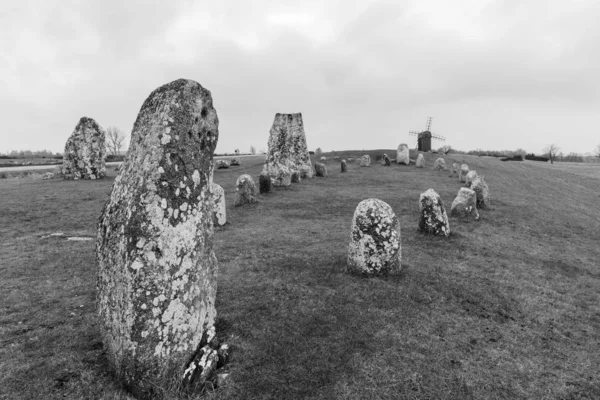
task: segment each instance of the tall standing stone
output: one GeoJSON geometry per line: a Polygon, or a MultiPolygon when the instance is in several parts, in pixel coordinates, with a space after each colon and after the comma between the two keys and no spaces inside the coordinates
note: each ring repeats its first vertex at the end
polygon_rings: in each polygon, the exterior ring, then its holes
{"type": "Polygon", "coordinates": [[[400,144],[398,147],[397,151],[396,160],[397,164],[402,164],[409,165],[410,163],[409,153],[409,149],[407,145],[405,144],[400,144]]]}
{"type": "Polygon", "coordinates": [[[94,119],[82,116],[65,145],[63,160],[62,172],[64,179],[99,179],[105,177],[105,159],[106,155],[105,138],[105,131],[94,119]]]}
{"type": "Polygon", "coordinates": [[[423,168],[425,165],[425,161],[424,157],[422,153],[419,153],[416,160],[415,165],[418,168],[423,168]]]}
{"type": "Polygon", "coordinates": [[[420,195],[419,202],[420,214],[419,229],[425,233],[448,236],[450,233],[450,229],[447,214],[442,200],[438,193],[433,189],[429,189],[420,195]]]}
{"type": "Polygon", "coordinates": [[[343,160],[341,160],[341,173],[343,173],[347,172],[347,164],[345,159],[343,160]]]}
{"type": "Polygon", "coordinates": [[[212,195],[213,207],[213,222],[215,226],[221,226],[225,225],[226,221],[226,210],[225,193],[223,188],[219,185],[213,182],[210,182],[209,187],[212,195]]]}
{"type": "Polygon", "coordinates": [[[347,271],[354,274],[367,275],[395,275],[401,272],[401,239],[400,224],[391,207],[386,203],[378,199],[371,198],[361,201],[355,211],[352,224],[347,263],[347,271]]]}
{"type": "MultiPolygon", "coordinates": [[[[285,114],[277,113],[271,128],[266,159],[264,172],[273,177],[281,176],[279,169],[286,168],[291,171],[296,170],[307,176],[300,176],[306,178],[312,178],[312,169],[309,152],[307,146],[302,116],[302,113],[285,114]]],[[[272,183],[276,186],[286,186],[290,184],[279,185],[282,182],[287,184],[287,180],[281,180],[276,177],[272,183]]]]}
{"type": "Polygon", "coordinates": [[[218,345],[214,326],[216,315],[215,302],[218,263],[213,251],[213,205],[209,185],[212,173],[212,160],[218,137],[218,120],[210,92],[195,81],[179,79],[154,90],[144,102],[133,127],[131,144],[119,175],[115,179],[110,196],[103,208],[98,224],[96,250],[99,267],[97,286],[97,308],[102,336],[109,360],[117,375],[131,391],[146,397],[152,392],[153,383],[172,372],[170,378],[183,383],[206,379],[216,367],[218,360],[218,345]]]}

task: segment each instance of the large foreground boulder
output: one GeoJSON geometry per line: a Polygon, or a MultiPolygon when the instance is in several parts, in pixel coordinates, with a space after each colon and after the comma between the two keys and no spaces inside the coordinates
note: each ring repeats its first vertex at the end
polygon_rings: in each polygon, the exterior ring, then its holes
{"type": "Polygon", "coordinates": [[[473,215],[477,221],[479,218],[479,214],[477,210],[476,201],[476,194],[473,190],[468,188],[462,187],[459,191],[451,206],[451,215],[460,217],[465,218],[473,215]]]}
{"type": "Polygon", "coordinates": [[[420,213],[419,229],[424,232],[436,235],[441,235],[448,236],[450,233],[450,229],[447,214],[445,210],[443,202],[439,194],[432,189],[429,189],[420,195],[419,203],[420,213]]]}
{"type": "Polygon", "coordinates": [[[471,189],[476,193],[476,197],[477,207],[483,209],[487,209],[490,205],[490,195],[488,186],[485,181],[483,176],[478,176],[471,182],[471,189]]]}
{"type": "Polygon", "coordinates": [[[82,116],[65,145],[63,160],[62,172],[64,179],[89,179],[91,180],[104,178],[106,173],[105,158],[106,158],[105,131],[94,119],[82,116]]]}
{"type": "Polygon", "coordinates": [[[226,221],[226,210],[225,193],[223,188],[219,185],[213,182],[210,182],[209,187],[212,195],[213,209],[213,222],[215,226],[221,226],[225,225],[226,221]]]}
{"type": "Polygon", "coordinates": [[[257,203],[258,201],[255,196],[255,184],[251,176],[247,174],[244,174],[237,178],[236,185],[236,194],[234,200],[234,207],[242,206],[246,204],[257,203]]]}
{"type": "Polygon", "coordinates": [[[458,177],[461,183],[462,182],[466,182],[466,176],[469,171],[469,168],[467,164],[462,164],[460,168],[458,177]]]}
{"type": "Polygon", "coordinates": [[[466,174],[465,179],[465,186],[470,188],[473,181],[477,176],[477,172],[475,170],[471,170],[466,174]]]}
{"type": "Polygon", "coordinates": [[[360,202],[355,211],[352,224],[347,263],[347,271],[354,274],[367,275],[394,275],[399,273],[401,269],[401,239],[400,224],[391,207],[386,203],[378,199],[371,198],[360,202]]]}
{"type": "Polygon", "coordinates": [[[315,163],[315,175],[318,177],[327,177],[327,169],[325,164],[321,163],[315,163]]]}
{"type": "Polygon", "coordinates": [[[441,170],[445,170],[446,168],[446,164],[444,159],[443,158],[439,158],[435,161],[434,166],[434,168],[432,168],[436,171],[441,170]]]}
{"type": "Polygon", "coordinates": [[[97,304],[100,331],[110,365],[127,388],[140,397],[151,397],[155,382],[169,380],[175,383],[200,382],[209,378],[219,362],[219,347],[214,326],[216,316],[215,301],[217,285],[217,260],[213,252],[213,205],[209,184],[212,173],[212,160],[218,137],[218,120],[210,92],[194,81],[179,79],[154,90],[143,104],[133,127],[130,147],[98,222],[96,252],[98,261],[97,304]]]}
{"type": "Polygon", "coordinates": [[[363,167],[370,167],[371,161],[370,156],[368,155],[363,155],[360,159],[360,166],[363,167]]]}
{"type": "Polygon", "coordinates": [[[409,165],[410,163],[409,153],[409,149],[407,145],[405,144],[400,144],[398,147],[396,156],[396,160],[397,164],[402,164],[409,165]]]}
{"type": "Polygon", "coordinates": [[[415,165],[418,168],[423,168],[425,165],[425,159],[422,153],[419,153],[416,160],[415,165]]]}

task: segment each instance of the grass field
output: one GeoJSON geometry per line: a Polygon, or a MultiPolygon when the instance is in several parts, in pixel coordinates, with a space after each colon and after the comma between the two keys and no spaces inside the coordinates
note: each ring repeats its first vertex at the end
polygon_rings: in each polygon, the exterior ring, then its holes
{"type": "MultiPolygon", "coordinates": [[[[502,162],[495,158],[447,155],[447,164],[465,159],[490,185],[493,209],[481,211],[481,221],[450,219],[452,234],[449,238],[428,237],[418,232],[418,195],[433,187],[449,207],[461,184],[447,172],[432,171],[435,156],[428,153],[426,169],[398,165],[363,168],[349,162],[347,174],[340,174],[338,161],[328,160],[329,177],[311,179],[260,197],[260,204],[234,208],[235,179],[243,172],[258,177],[264,156],[244,157],[242,166],[216,171],[214,180],[225,188],[229,223],[215,232],[215,251],[220,264],[217,301],[219,336],[232,347],[229,384],[205,395],[210,399],[600,399],[600,169],[583,169],[529,162],[502,162]],[[364,279],[344,273],[352,215],[359,201],[373,196],[390,204],[401,222],[403,271],[398,277],[364,279]]],[[[0,298],[0,399],[129,399],[109,374],[97,327],[94,304],[96,269],[93,241],[69,241],[61,237],[41,237],[61,231],[67,236],[93,237],[99,212],[109,193],[115,172],[111,167],[109,178],[102,181],[0,180],[0,298]]],[[[373,162],[382,151],[371,152],[373,162]]]]}

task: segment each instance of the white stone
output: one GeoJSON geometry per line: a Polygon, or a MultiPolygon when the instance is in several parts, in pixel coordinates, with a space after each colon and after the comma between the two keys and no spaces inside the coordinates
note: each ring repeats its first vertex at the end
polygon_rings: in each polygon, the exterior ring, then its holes
{"type": "Polygon", "coordinates": [[[396,160],[397,164],[402,164],[409,165],[410,163],[409,153],[409,149],[407,145],[405,144],[400,144],[398,147],[396,156],[396,160]]]}

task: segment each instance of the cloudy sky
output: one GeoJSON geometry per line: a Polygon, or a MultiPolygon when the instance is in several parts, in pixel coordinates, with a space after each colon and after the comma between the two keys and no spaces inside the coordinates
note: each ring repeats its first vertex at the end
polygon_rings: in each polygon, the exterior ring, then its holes
{"type": "Polygon", "coordinates": [[[427,117],[433,117],[432,132],[447,137],[446,143],[458,149],[523,149],[538,153],[549,143],[557,143],[564,152],[590,152],[600,141],[600,0],[488,0],[344,1],[307,0],[290,2],[265,0],[245,1],[117,1],[17,0],[3,4],[0,16],[0,102],[3,112],[0,152],[21,149],[63,151],[66,140],[82,115],[94,118],[105,128],[113,124],[129,134],[142,103],[153,89],[178,78],[193,79],[211,91],[220,122],[218,152],[266,148],[274,113],[302,112],[309,148],[320,147],[324,150],[394,148],[400,143],[417,143],[407,131],[424,129],[427,117]]]}

